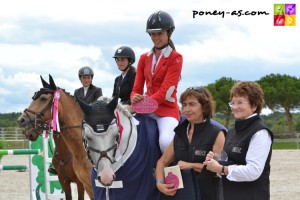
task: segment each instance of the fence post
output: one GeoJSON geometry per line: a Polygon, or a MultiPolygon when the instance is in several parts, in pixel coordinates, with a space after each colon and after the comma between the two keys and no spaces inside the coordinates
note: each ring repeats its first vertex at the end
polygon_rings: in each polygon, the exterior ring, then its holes
{"type": "Polygon", "coordinates": [[[300,143],[299,138],[300,133],[295,134],[297,135],[297,149],[299,149],[299,141],[300,143]]]}

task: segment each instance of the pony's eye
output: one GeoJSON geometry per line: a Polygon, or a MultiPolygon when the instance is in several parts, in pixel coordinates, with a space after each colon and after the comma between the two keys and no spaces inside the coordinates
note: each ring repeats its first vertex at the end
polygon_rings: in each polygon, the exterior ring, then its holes
{"type": "Polygon", "coordinates": [[[46,99],[48,98],[42,97],[41,96],[40,101],[44,102],[48,100],[46,99]]]}

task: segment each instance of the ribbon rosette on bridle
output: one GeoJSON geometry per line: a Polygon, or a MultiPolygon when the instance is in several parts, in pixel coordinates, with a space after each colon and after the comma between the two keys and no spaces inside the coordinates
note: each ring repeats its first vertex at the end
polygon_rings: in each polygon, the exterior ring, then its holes
{"type": "Polygon", "coordinates": [[[53,118],[52,119],[52,127],[54,131],[60,132],[60,129],[58,117],[58,103],[60,96],[60,92],[59,90],[55,90],[54,93],[53,101],[52,114],[53,118]]]}

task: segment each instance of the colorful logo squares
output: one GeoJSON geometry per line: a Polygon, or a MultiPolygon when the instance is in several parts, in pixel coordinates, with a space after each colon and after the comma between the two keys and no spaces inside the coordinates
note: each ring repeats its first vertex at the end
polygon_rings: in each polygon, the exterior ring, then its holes
{"type": "Polygon", "coordinates": [[[296,4],[274,4],[274,26],[296,26],[296,4]]]}

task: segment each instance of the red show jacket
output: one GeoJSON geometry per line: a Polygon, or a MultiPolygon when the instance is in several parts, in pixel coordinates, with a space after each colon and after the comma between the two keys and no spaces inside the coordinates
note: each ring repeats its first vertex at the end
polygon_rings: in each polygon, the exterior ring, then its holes
{"type": "Polygon", "coordinates": [[[152,60],[155,52],[151,51],[141,55],[138,63],[134,85],[133,89],[131,93],[131,99],[134,94],[143,94],[145,81],[147,90],[145,94],[149,97],[156,100],[158,103],[158,107],[155,113],[159,116],[170,116],[176,118],[179,122],[180,118],[180,114],[177,99],[177,88],[182,68],[183,59],[181,55],[169,46],[167,46],[165,51],[155,69],[153,76],[152,75],[152,60]]]}

